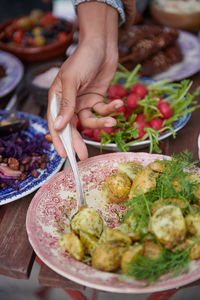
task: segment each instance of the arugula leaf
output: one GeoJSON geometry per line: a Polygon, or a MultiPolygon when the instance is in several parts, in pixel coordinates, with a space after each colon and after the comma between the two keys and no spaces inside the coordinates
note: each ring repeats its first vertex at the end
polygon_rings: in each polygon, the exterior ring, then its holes
{"type": "MultiPolygon", "coordinates": [[[[137,115],[133,113],[127,122],[122,114],[111,114],[116,117],[117,125],[113,128],[116,130],[109,135],[103,132],[101,143],[101,148],[104,144],[115,143],[120,151],[129,151],[130,147],[134,144],[148,139],[150,141],[149,150],[150,154],[154,151],[161,154],[161,150],[159,147],[159,136],[167,130],[171,131],[174,138],[177,137],[173,129],[173,123],[179,119],[182,116],[186,114],[191,113],[200,107],[200,105],[193,99],[200,94],[200,87],[198,87],[192,95],[189,91],[192,85],[192,81],[188,80],[183,80],[179,83],[174,83],[167,79],[156,81],[148,85],[147,86],[148,93],[144,99],[138,101],[138,108],[136,111],[144,112],[146,122],[158,117],[162,116],[157,106],[160,98],[169,103],[173,111],[173,115],[169,118],[163,121],[163,127],[160,131],[149,127],[144,128],[145,134],[142,138],[138,139],[138,130],[136,124],[134,121],[137,115]]],[[[119,64],[118,69],[113,79],[112,84],[119,82],[127,89],[131,88],[135,83],[139,82],[139,75],[138,75],[141,65],[137,65],[133,71],[129,71],[123,66],[119,64]]],[[[126,107],[126,99],[124,104],[126,107]]]]}

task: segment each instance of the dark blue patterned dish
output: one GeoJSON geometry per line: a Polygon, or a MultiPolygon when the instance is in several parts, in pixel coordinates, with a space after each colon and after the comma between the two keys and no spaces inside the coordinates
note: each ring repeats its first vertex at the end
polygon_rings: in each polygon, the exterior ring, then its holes
{"type": "Polygon", "coordinates": [[[4,97],[16,87],[22,78],[24,73],[24,69],[23,65],[19,59],[13,55],[4,51],[0,50],[0,65],[4,68],[6,72],[6,76],[0,79],[0,97],[4,97]]]}
{"type": "MultiPolygon", "coordinates": [[[[39,176],[35,179],[30,173],[26,180],[18,182],[17,186],[18,188],[17,190],[11,187],[5,188],[0,190],[0,205],[6,204],[13,201],[21,198],[31,193],[37,189],[45,182],[55,174],[59,171],[64,161],[57,153],[52,143],[49,148],[45,153],[49,156],[49,161],[45,170],[38,169],[39,176]]],[[[43,134],[47,134],[48,132],[47,122],[40,117],[21,112],[16,112],[17,116],[27,118],[29,121],[29,127],[24,131],[25,135],[31,139],[34,135],[43,134]]],[[[6,113],[5,111],[0,111],[0,121],[5,117],[6,113]]]]}

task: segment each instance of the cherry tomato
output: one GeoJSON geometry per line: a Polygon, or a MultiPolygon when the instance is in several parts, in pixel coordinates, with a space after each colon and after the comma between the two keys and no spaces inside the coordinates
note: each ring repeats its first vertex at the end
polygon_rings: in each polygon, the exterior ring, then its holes
{"type": "Polygon", "coordinates": [[[13,37],[13,41],[17,44],[21,44],[23,39],[23,36],[24,34],[22,30],[18,30],[14,32],[13,37]]]}
{"type": "Polygon", "coordinates": [[[68,35],[66,32],[62,32],[58,33],[58,35],[57,40],[60,41],[65,41],[67,39],[68,35]]]}

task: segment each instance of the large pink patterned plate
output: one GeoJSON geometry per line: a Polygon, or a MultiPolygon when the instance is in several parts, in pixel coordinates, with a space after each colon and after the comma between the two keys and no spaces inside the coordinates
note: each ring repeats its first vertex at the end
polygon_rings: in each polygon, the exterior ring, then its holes
{"type": "MultiPolygon", "coordinates": [[[[55,175],[41,187],[34,197],[28,210],[26,223],[29,240],[38,257],[50,268],[61,275],[80,284],[96,289],[113,292],[126,293],[146,293],[166,290],[182,286],[200,278],[200,260],[191,262],[188,272],[172,278],[168,275],[163,276],[155,284],[148,286],[142,281],[137,281],[131,278],[126,278],[119,274],[99,271],[85,264],[74,259],[60,249],[57,242],[63,231],[69,227],[63,224],[67,222],[65,215],[72,216],[76,210],[76,200],[75,185],[72,172],[70,166],[68,168],[60,172],[55,175]]],[[[156,159],[169,158],[165,156],[145,153],[132,153],[113,153],[94,157],[78,163],[82,182],[83,182],[87,202],[89,207],[93,207],[101,211],[104,219],[108,225],[113,227],[118,224],[118,218],[119,214],[123,214],[125,207],[122,205],[110,204],[106,204],[104,197],[101,192],[101,186],[106,177],[116,170],[118,164],[126,161],[138,160],[145,165],[156,159]]]]}

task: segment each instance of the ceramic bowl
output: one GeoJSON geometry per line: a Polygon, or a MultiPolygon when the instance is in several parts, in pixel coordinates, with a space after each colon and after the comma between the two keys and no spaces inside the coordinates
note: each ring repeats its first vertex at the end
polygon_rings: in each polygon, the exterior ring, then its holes
{"type": "Polygon", "coordinates": [[[61,67],[62,63],[61,61],[51,61],[53,62],[45,63],[44,63],[38,66],[32,68],[27,74],[26,79],[26,83],[27,87],[30,92],[34,97],[35,100],[39,105],[44,106],[42,105],[46,106],[48,101],[48,92],[49,88],[40,86],[34,83],[34,78],[36,78],[36,76],[40,75],[54,67],[59,68],[61,67]]]}
{"type": "MultiPolygon", "coordinates": [[[[72,44],[73,38],[73,34],[75,30],[75,24],[73,23],[68,22],[68,23],[71,28],[71,30],[66,39],[54,42],[54,43],[38,47],[24,47],[20,45],[14,45],[6,43],[0,41],[0,49],[11,53],[20,58],[21,60],[30,62],[43,61],[56,57],[65,53],[66,49],[72,44]]],[[[14,21],[18,19],[19,18],[14,18],[5,22],[0,25],[0,33],[2,33],[8,25],[9,26],[14,21]]]]}

